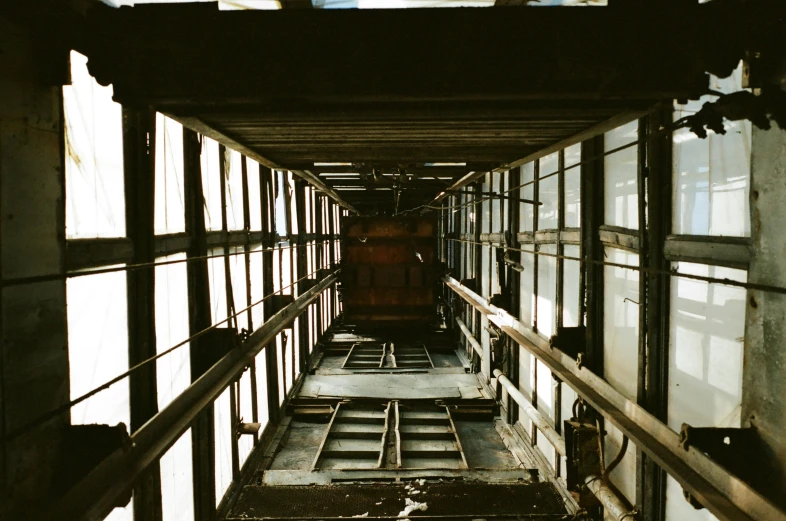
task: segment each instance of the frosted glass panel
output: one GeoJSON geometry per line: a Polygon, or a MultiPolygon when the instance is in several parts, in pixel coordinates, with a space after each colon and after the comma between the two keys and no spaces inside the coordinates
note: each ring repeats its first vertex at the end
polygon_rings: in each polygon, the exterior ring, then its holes
{"type": "MultiPolygon", "coordinates": [[[[538,360],[536,361],[537,381],[537,408],[541,414],[545,417],[552,426],[554,425],[553,419],[555,406],[554,401],[554,380],[548,367],[538,360]]],[[[537,446],[544,455],[551,466],[554,466],[555,451],[553,447],[546,437],[539,432],[537,436],[537,446]]]]}
{"type": "MultiPolygon", "coordinates": [[[[683,422],[696,426],[727,427],[740,427],[740,417],[746,289],[675,277],[671,284],[668,425],[677,432],[683,422]]],[[[740,270],[681,262],[672,264],[681,273],[729,279],[743,282],[747,281],[747,272],[740,270]]]]}
{"type": "MultiPolygon", "coordinates": [[[[502,231],[502,214],[501,199],[495,196],[491,201],[491,215],[492,222],[491,232],[498,233],[502,231]]],[[[495,172],[491,172],[489,175],[491,179],[492,183],[490,191],[497,195],[500,194],[501,178],[502,174],[495,172]]]]}
{"type": "Polygon", "coordinates": [[[261,231],[262,227],[262,218],[260,178],[260,168],[258,163],[246,157],[248,182],[250,222],[250,231],[261,231]]]}
{"type": "Polygon", "coordinates": [[[185,231],[184,186],[184,170],[183,129],[181,124],[157,112],[156,116],[155,179],[155,234],[181,233],[185,231]]]}
{"type": "Polygon", "coordinates": [[[233,150],[226,149],[226,161],[227,177],[226,184],[227,224],[228,230],[242,230],[244,227],[243,194],[242,167],[243,157],[240,153],[233,150]]]}
{"type": "Polygon", "coordinates": [[[581,158],[581,143],[564,149],[565,161],[564,184],[564,194],[565,208],[564,212],[566,228],[576,228],[580,226],[580,178],[581,168],[578,164],[581,158]],[[572,165],[576,165],[571,168],[572,165]]]}
{"type": "Polygon", "coordinates": [[[230,388],[227,388],[214,402],[215,455],[215,469],[216,505],[219,504],[232,481],[232,442],[230,388]]]}
{"type": "Polygon", "coordinates": [[[553,176],[539,181],[539,200],[542,204],[538,206],[538,230],[558,229],[558,212],[559,190],[559,183],[558,176],[553,176]]]}
{"type": "MultiPolygon", "coordinates": [[[[727,236],[750,236],[749,186],[750,181],[751,137],[752,128],[749,120],[735,122],[724,121],[725,134],[716,134],[710,130],[707,139],[701,139],[687,129],[681,129],[673,134],[673,181],[674,198],[673,233],[680,234],[727,236]]],[[[712,89],[722,92],[731,92],[741,90],[741,65],[730,78],[725,79],[711,78],[712,89]]],[[[691,101],[685,105],[675,105],[674,120],[696,113],[705,102],[717,100],[716,96],[703,96],[697,101],[691,101]]]]}
{"type": "MultiPolygon", "coordinates": [[[[265,254],[261,253],[263,246],[257,246],[252,249],[250,256],[250,260],[251,304],[259,303],[264,296],[263,281],[263,257],[265,254]]],[[[251,308],[253,325],[254,329],[259,328],[264,321],[264,303],[260,303],[251,308]]]]}
{"type": "MultiPolygon", "coordinates": [[[[531,353],[522,347],[520,347],[519,356],[519,390],[529,399],[531,399],[535,383],[535,375],[536,359],[531,353]]],[[[523,409],[519,409],[519,420],[529,433],[532,425],[530,418],[526,415],[523,409]]]]}
{"type": "MultiPolygon", "coordinates": [[[[537,308],[537,328],[539,333],[547,338],[556,333],[555,327],[556,311],[556,258],[551,256],[538,255],[538,285],[537,308]]],[[[541,245],[540,251],[549,254],[556,254],[556,244],[541,245]]]]}
{"type": "MultiPolygon", "coordinates": [[[[208,259],[208,272],[210,292],[212,323],[215,324],[227,318],[227,300],[225,270],[224,259],[220,257],[208,259]]],[[[209,256],[219,255],[223,254],[223,248],[209,250],[209,256]]],[[[220,327],[229,327],[229,324],[225,323],[220,327]]]]}
{"type": "Polygon", "coordinates": [[[230,255],[229,260],[231,276],[231,282],[234,305],[234,313],[238,313],[235,319],[238,331],[245,329],[248,330],[248,311],[240,312],[248,306],[246,271],[244,250],[243,246],[235,248],[230,248],[230,255]]]}
{"type": "MultiPolygon", "coordinates": [[[[636,145],[604,157],[604,204],[605,224],[633,229],[638,229],[637,193],[638,145],[636,145]]],[[[638,121],[634,121],[606,133],[604,137],[605,150],[608,151],[630,143],[638,139],[638,121]]]]}
{"type": "MultiPolygon", "coordinates": [[[[490,233],[491,229],[491,199],[485,199],[486,195],[481,197],[484,198],[480,204],[480,211],[482,212],[481,233],[490,233]]],[[[491,191],[490,177],[491,173],[487,173],[484,178],[484,181],[481,187],[481,191],[486,193],[491,191]]]]}
{"type": "MultiPolygon", "coordinates": [[[[155,267],[155,312],[156,348],[158,353],[165,351],[189,337],[187,267],[185,263],[180,263],[155,267]]],[[[189,343],[156,361],[157,390],[159,410],[168,404],[191,384],[189,343]]],[[[157,262],[186,260],[185,252],[157,259],[157,262]]]]}
{"type": "MultiPolygon", "coordinates": [[[[240,415],[239,422],[249,423],[253,421],[253,416],[251,378],[251,371],[246,369],[241,378],[239,384],[239,407],[240,415]]],[[[250,435],[240,435],[238,441],[238,447],[239,465],[242,467],[253,449],[254,443],[254,437],[250,435]]]]}
{"type": "MultiPolygon", "coordinates": [[[[70,371],[70,396],[73,400],[128,370],[128,344],[126,275],[123,271],[68,279],[66,283],[69,365],[70,371]]],[[[121,422],[130,427],[129,390],[128,378],[123,380],[70,409],[72,424],[89,424],[94,423],[115,425],[121,422]]]]}
{"type": "Polygon", "coordinates": [[[192,442],[190,428],[177,441],[160,459],[162,513],[164,521],[190,521],[194,519],[193,485],[192,468],[192,442]]]}
{"type": "Polygon", "coordinates": [[[202,136],[201,171],[204,197],[205,223],[207,230],[222,230],[221,184],[221,177],[219,158],[219,147],[218,143],[209,138],[202,136]]]}
{"type": "MultiPolygon", "coordinates": [[[[563,263],[563,326],[568,327],[573,327],[578,326],[579,320],[579,312],[580,296],[579,289],[580,262],[566,259],[563,263]]],[[[577,258],[581,255],[579,246],[573,245],[564,245],[563,252],[566,257],[572,257],[577,258]]]]}
{"type": "Polygon", "coordinates": [[[122,110],[120,105],[112,101],[113,88],[99,86],[87,71],[87,57],[72,51],[70,55],[72,85],[63,87],[63,102],[65,125],[66,232],[67,238],[125,237],[124,172],[122,130],[122,110]]]}
{"type": "MultiPolygon", "coordinates": [[[[525,325],[529,327],[533,327],[534,321],[535,300],[534,293],[534,254],[522,252],[520,254],[521,263],[524,268],[524,272],[520,276],[521,287],[519,320],[525,325]]],[[[520,249],[528,251],[534,251],[534,246],[530,244],[523,244],[520,249]]]]}
{"type": "MultiPolygon", "coordinates": [[[[532,183],[534,179],[534,162],[525,164],[521,168],[521,184],[530,183],[520,189],[520,198],[530,200],[534,200],[534,186],[532,183]]],[[[534,230],[533,226],[534,220],[534,205],[529,203],[521,203],[520,208],[520,231],[526,232],[534,230]]]]}
{"type": "MultiPolygon", "coordinates": [[[[631,442],[629,442],[626,453],[619,465],[609,475],[609,479],[622,493],[630,503],[635,504],[636,496],[636,446],[631,442]]],[[[606,432],[604,439],[604,455],[605,465],[608,466],[615,458],[619,453],[622,446],[623,438],[622,432],[617,429],[614,425],[607,421],[604,425],[606,432]]]]}
{"type": "MultiPolygon", "coordinates": [[[[639,271],[618,267],[604,266],[604,332],[603,336],[604,354],[604,378],[630,400],[635,400],[637,389],[639,316],[639,271]]],[[[607,262],[634,266],[638,266],[638,255],[614,248],[605,247],[605,255],[607,262]]]]}
{"type": "Polygon", "coordinates": [[[666,488],[666,498],[665,521],[716,521],[719,519],[705,509],[701,510],[697,510],[683,497],[683,490],[679,483],[670,476],[667,475],[666,488]]]}

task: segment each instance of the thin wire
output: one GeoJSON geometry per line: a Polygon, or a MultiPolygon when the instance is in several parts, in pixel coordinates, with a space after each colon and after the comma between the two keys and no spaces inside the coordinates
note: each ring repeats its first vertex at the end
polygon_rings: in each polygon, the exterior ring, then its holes
{"type": "Polygon", "coordinates": [[[177,344],[158,354],[140,362],[121,374],[88,392],[64,404],[16,429],[5,436],[4,440],[10,440],[47,421],[58,416],[91,397],[119,382],[141,368],[167,355],[223,324],[263,302],[269,298],[291,287],[318,272],[320,268],[291,283],[267,295],[243,309],[208,327],[198,332],[177,344]]]}
{"type": "MultiPolygon", "coordinates": [[[[73,278],[85,276],[125,271],[134,271],[144,269],[216,258],[220,258],[241,255],[266,252],[274,252],[279,250],[295,248],[302,246],[307,246],[312,243],[308,243],[300,245],[296,244],[257,250],[243,251],[232,253],[202,256],[170,261],[129,264],[107,268],[82,270],[63,273],[4,279],[0,283],[0,287],[6,287],[73,278]]],[[[322,241],[314,241],[314,244],[322,244],[336,240],[327,239],[322,241]]],[[[246,246],[245,244],[241,244],[230,247],[237,247],[246,246]]]]}
{"type": "MultiPolygon", "coordinates": [[[[639,138],[631,142],[581,161],[557,171],[537,178],[522,184],[504,190],[495,195],[505,194],[517,189],[525,187],[567,171],[632,147],[636,145],[656,139],[672,133],[685,127],[689,118],[686,116],[676,121],[654,133],[639,138]]],[[[456,210],[476,205],[485,201],[492,199],[494,197],[483,197],[459,205],[447,206],[435,206],[427,204],[411,209],[401,213],[409,212],[425,208],[436,210],[456,210]]]]}
{"type": "Polygon", "coordinates": [[[644,267],[591,259],[585,259],[557,254],[553,254],[541,251],[527,250],[504,246],[498,246],[460,239],[441,237],[444,239],[452,241],[478,245],[492,246],[498,248],[505,248],[512,251],[516,251],[529,254],[540,255],[560,259],[576,261],[583,264],[594,264],[613,267],[617,267],[651,274],[675,276],[676,277],[720,284],[748,289],[782,294],[786,294],[786,288],[782,287],[762,284],[736,281],[726,278],[720,278],[696,275],[679,272],[675,269],[671,270],[665,270],[649,267],[644,267]]]}

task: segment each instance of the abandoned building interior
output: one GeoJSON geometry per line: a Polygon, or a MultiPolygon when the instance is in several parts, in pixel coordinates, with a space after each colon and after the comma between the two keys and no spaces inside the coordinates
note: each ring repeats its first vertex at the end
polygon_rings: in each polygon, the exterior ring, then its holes
{"type": "Polygon", "coordinates": [[[786,72],[784,2],[761,0],[223,0],[215,1],[5,0],[0,8],[0,330],[0,520],[153,521],[332,520],[341,518],[467,520],[786,521],[786,72]]]}

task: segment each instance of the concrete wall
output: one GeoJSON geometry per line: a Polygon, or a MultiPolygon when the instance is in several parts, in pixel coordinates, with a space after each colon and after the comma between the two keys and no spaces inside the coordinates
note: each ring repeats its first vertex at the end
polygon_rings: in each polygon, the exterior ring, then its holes
{"type": "MultiPolygon", "coordinates": [[[[64,178],[62,153],[61,88],[45,84],[42,73],[66,66],[66,54],[42,53],[40,43],[6,20],[0,18],[0,116],[0,269],[3,279],[62,273],[64,268],[65,225],[64,208],[64,178]]],[[[69,400],[65,291],[65,280],[9,287],[2,289],[2,348],[0,361],[2,424],[7,433],[69,400]]],[[[70,420],[66,414],[5,443],[2,452],[2,482],[0,510],[45,502],[52,480],[60,433],[70,420]]]]}

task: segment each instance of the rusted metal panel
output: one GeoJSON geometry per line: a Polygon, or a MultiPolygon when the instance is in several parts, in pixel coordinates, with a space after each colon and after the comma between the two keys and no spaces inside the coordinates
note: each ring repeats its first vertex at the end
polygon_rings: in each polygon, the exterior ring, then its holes
{"type": "Polygon", "coordinates": [[[435,217],[346,217],[343,222],[342,246],[343,252],[341,281],[343,290],[344,313],[347,321],[376,324],[407,322],[427,323],[436,318],[436,295],[435,288],[438,281],[438,273],[436,253],[437,243],[436,239],[437,223],[435,217]]]}

